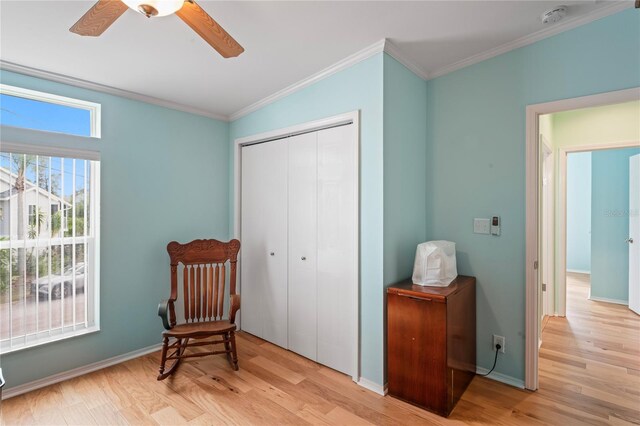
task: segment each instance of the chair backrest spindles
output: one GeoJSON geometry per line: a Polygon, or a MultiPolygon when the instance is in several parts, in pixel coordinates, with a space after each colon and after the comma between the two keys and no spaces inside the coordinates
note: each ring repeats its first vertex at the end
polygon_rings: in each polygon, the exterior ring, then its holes
{"type": "Polygon", "coordinates": [[[195,265],[196,271],[196,318],[198,321],[202,319],[201,311],[202,297],[202,282],[201,278],[202,274],[202,269],[200,265],[195,265]]]}
{"type": "Polygon", "coordinates": [[[189,313],[189,319],[194,322],[195,318],[195,270],[192,264],[189,268],[189,288],[190,286],[189,303],[190,308],[189,313]]]}
{"type": "Polygon", "coordinates": [[[214,288],[213,309],[213,318],[217,318],[218,314],[218,303],[217,303],[219,295],[218,287],[219,275],[219,264],[216,263],[215,268],[214,288]]]}
{"type": "Polygon", "coordinates": [[[213,305],[214,301],[213,280],[213,268],[212,264],[209,264],[207,270],[208,268],[208,278],[207,282],[208,292],[209,297],[208,300],[208,306],[207,315],[210,320],[213,316],[213,305]]]}
{"type": "Polygon", "coordinates": [[[185,318],[186,320],[189,312],[189,304],[188,277],[188,269],[184,264],[183,267],[183,292],[184,310],[185,318]]]}
{"type": "Polygon", "coordinates": [[[200,265],[201,277],[201,281],[200,285],[202,290],[201,309],[201,320],[207,320],[207,284],[206,286],[207,281],[206,272],[207,268],[205,264],[200,265]]]}
{"type": "Polygon", "coordinates": [[[218,308],[219,316],[222,317],[223,313],[223,308],[225,285],[226,273],[226,269],[224,264],[222,264],[221,269],[220,287],[219,294],[220,295],[218,299],[218,308]]]}
{"type": "Polygon", "coordinates": [[[178,264],[182,262],[183,272],[182,277],[184,316],[186,322],[194,322],[223,319],[224,314],[224,301],[226,281],[226,262],[230,262],[231,266],[230,277],[230,294],[235,295],[235,285],[237,257],[240,246],[239,240],[232,240],[228,243],[221,242],[216,240],[196,240],[186,244],[172,242],[167,247],[171,260],[171,276],[172,296],[177,298],[178,274],[178,264]]]}

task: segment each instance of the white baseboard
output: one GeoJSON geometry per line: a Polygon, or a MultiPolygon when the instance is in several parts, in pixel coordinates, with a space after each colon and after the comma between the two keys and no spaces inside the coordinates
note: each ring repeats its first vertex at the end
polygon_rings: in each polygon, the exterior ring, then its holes
{"type": "Polygon", "coordinates": [[[590,271],[586,270],[568,269],[565,271],[568,273],[575,273],[589,275],[591,274],[590,271]]]}
{"type": "Polygon", "coordinates": [[[596,297],[589,294],[589,295],[588,299],[594,301],[610,303],[623,305],[628,306],[628,301],[623,300],[606,298],[600,297],[596,297]]]}
{"type": "Polygon", "coordinates": [[[130,352],[90,364],[67,371],[52,375],[44,378],[20,385],[8,388],[2,392],[2,399],[4,400],[22,394],[41,388],[70,379],[102,369],[114,365],[157,351],[161,349],[161,344],[157,344],[130,352]]]}
{"type": "MultiPolygon", "coordinates": [[[[506,375],[496,372],[492,372],[487,378],[518,388],[523,389],[525,388],[523,380],[519,379],[506,375]]],[[[476,366],[476,374],[486,374],[489,370],[482,367],[476,366]]]]}
{"type": "Polygon", "coordinates": [[[361,377],[355,382],[360,386],[376,393],[380,395],[384,396],[388,393],[387,384],[383,386],[362,377],[361,377]]]}
{"type": "MultiPolygon", "coordinates": [[[[495,372],[486,377],[488,378],[520,389],[525,389],[523,380],[496,372],[495,372]]],[[[386,396],[388,392],[388,385],[386,384],[382,386],[367,379],[361,377],[356,383],[361,386],[382,396],[386,396]]],[[[489,370],[479,366],[475,368],[477,374],[486,374],[489,370]]]]}

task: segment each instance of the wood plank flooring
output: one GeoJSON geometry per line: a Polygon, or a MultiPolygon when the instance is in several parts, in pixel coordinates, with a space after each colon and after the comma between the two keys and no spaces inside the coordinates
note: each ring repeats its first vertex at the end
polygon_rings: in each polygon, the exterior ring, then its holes
{"type": "Polygon", "coordinates": [[[238,334],[240,370],[233,373],[223,356],[202,358],[183,363],[175,377],[160,382],[155,380],[159,354],[153,354],[3,401],[2,406],[2,424],[90,425],[94,424],[193,425],[251,424],[266,425],[310,424],[365,425],[459,425],[463,424],[524,425],[640,424],[640,318],[625,307],[587,300],[588,284],[570,275],[567,318],[550,318],[544,329],[540,360],[540,390],[536,392],[523,391],[485,378],[476,377],[448,420],[389,397],[382,397],[353,383],[350,378],[245,333],[238,334]]]}
{"type": "Polygon", "coordinates": [[[588,300],[590,283],[588,275],[567,273],[567,314],[566,318],[554,317],[550,318],[543,331],[539,366],[540,396],[555,400],[557,404],[567,405],[580,412],[580,418],[585,424],[607,421],[611,424],[640,424],[640,316],[629,310],[627,306],[588,300]]]}

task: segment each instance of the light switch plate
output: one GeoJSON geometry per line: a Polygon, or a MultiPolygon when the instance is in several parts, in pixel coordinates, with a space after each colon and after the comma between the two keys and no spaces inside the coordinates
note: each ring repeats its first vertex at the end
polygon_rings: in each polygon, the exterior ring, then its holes
{"type": "Polygon", "coordinates": [[[491,221],[487,218],[475,218],[474,221],[474,228],[473,232],[479,234],[490,234],[491,221]]]}

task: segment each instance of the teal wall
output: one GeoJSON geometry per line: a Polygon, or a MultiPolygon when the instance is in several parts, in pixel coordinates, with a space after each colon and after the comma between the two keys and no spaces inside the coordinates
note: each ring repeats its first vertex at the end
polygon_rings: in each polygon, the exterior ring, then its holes
{"type": "Polygon", "coordinates": [[[506,336],[506,354],[500,355],[496,371],[517,379],[524,379],[525,313],[525,111],[526,105],[640,86],[640,13],[630,9],[429,81],[427,85],[427,234],[428,239],[448,239],[457,243],[458,273],[477,276],[477,315],[478,365],[489,369],[493,361],[491,334],[506,336]],[[502,216],[502,235],[496,238],[472,234],[473,217],[488,217],[495,214],[502,216]]]}
{"type": "Polygon", "coordinates": [[[230,130],[231,142],[235,139],[360,109],[360,287],[361,371],[362,376],[378,384],[383,384],[383,189],[383,54],[378,54],[273,103],[231,123],[230,130]]]}
{"type": "Polygon", "coordinates": [[[628,244],[624,241],[629,237],[629,157],[640,153],[640,148],[630,148],[599,151],[592,152],[592,231],[591,242],[592,250],[591,297],[602,298],[628,302],[629,264],[628,244]]]}
{"type": "Polygon", "coordinates": [[[426,97],[426,82],[390,56],[384,54],[384,151],[384,284],[388,285],[412,275],[415,253],[417,244],[424,242],[426,237],[426,213],[427,195],[423,188],[426,178],[426,132],[427,128],[426,97]]]}
{"type": "MultiPolygon", "coordinates": [[[[426,82],[390,56],[385,54],[383,67],[384,77],[383,99],[384,109],[383,149],[384,199],[384,220],[383,244],[384,266],[383,277],[385,286],[389,285],[411,276],[417,244],[424,242],[426,237],[426,209],[427,195],[423,188],[426,177],[426,82]]],[[[384,376],[386,381],[386,370],[384,376]]]]}
{"type": "Polygon", "coordinates": [[[592,159],[591,152],[580,152],[578,153],[568,153],[567,158],[566,181],[566,267],[568,271],[589,273],[591,269],[591,169],[592,159]]]}
{"type": "Polygon", "coordinates": [[[378,54],[228,124],[201,117],[9,73],[2,73],[2,82],[103,103],[103,139],[92,143],[102,154],[102,332],[4,356],[1,363],[12,386],[157,343],[161,328],[155,313],[156,302],[167,295],[167,257],[164,250],[167,240],[210,236],[226,238],[233,223],[233,156],[229,142],[242,137],[351,111],[360,110],[360,169],[361,375],[378,385],[384,383],[384,285],[410,273],[416,241],[446,239],[457,242],[458,273],[477,276],[478,365],[488,368],[492,363],[491,334],[505,335],[507,353],[500,356],[496,371],[517,379],[524,379],[525,225],[525,107],[530,104],[640,86],[640,13],[627,10],[424,83],[386,55],[378,54]],[[502,216],[502,235],[496,238],[472,234],[473,217],[502,216]],[[408,203],[418,212],[402,212],[393,203],[408,203]],[[413,183],[422,177],[423,185],[413,183]]]}
{"type": "MultiPolygon", "coordinates": [[[[100,103],[102,107],[102,138],[98,140],[88,139],[79,143],[66,143],[63,136],[55,145],[101,151],[101,331],[91,334],[16,352],[2,355],[2,366],[8,388],[148,346],[160,343],[162,327],[156,312],[158,302],[169,295],[169,261],[165,244],[174,239],[182,241],[205,237],[225,239],[229,236],[228,206],[218,201],[228,199],[229,177],[229,125],[212,119],[3,71],[0,75],[2,83],[100,103]]],[[[20,140],[19,132],[3,131],[2,137],[13,142],[38,142],[31,140],[20,140]]]]}
{"type": "Polygon", "coordinates": [[[424,191],[426,146],[426,83],[387,54],[379,54],[236,121],[231,124],[231,140],[242,137],[355,110],[360,110],[361,138],[360,144],[361,166],[361,242],[361,284],[361,376],[378,384],[384,384],[384,286],[411,275],[416,245],[424,240],[426,233],[426,195],[424,191]]]}

